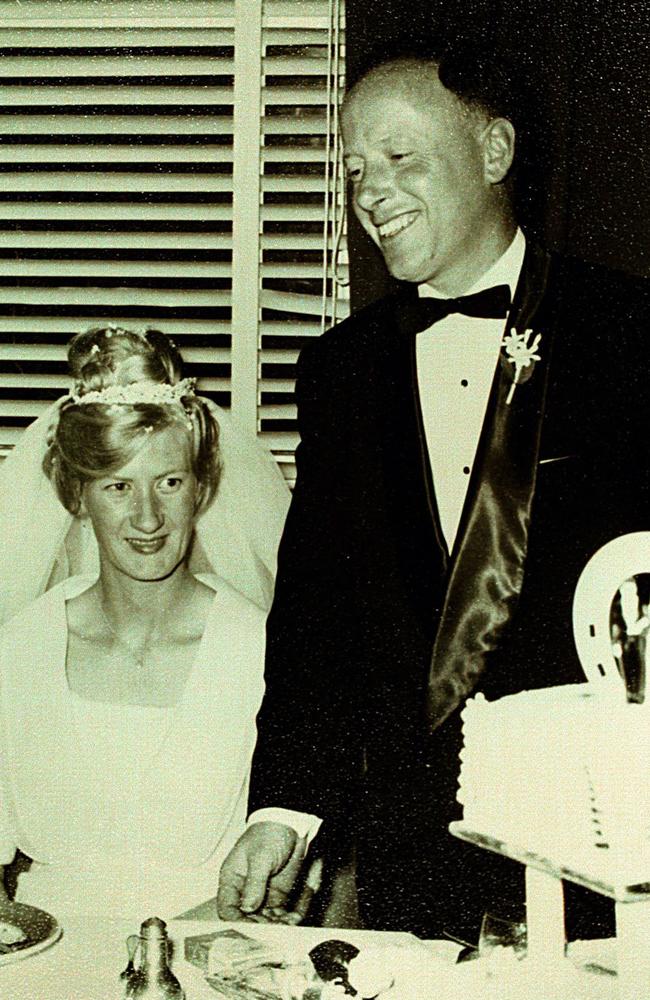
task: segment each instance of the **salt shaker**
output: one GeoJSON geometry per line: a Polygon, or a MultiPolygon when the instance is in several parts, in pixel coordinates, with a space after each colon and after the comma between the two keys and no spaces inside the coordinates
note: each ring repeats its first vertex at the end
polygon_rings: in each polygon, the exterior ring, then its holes
{"type": "Polygon", "coordinates": [[[168,967],[168,946],[169,942],[165,922],[154,916],[143,923],[140,930],[140,966],[129,975],[125,993],[125,998],[140,998],[140,1000],[185,1000],[185,993],[176,977],[168,967]]]}

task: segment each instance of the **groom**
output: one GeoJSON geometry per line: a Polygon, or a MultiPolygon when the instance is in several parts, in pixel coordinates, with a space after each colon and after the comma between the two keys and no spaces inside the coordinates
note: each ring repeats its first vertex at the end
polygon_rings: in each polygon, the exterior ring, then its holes
{"type": "Polygon", "coordinates": [[[516,690],[581,680],[571,635],[571,597],[582,567],[598,547],[616,534],[647,527],[647,441],[648,301],[642,283],[554,259],[526,240],[517,224],[510,190],[516,135],[510,99],[488,66],[450,58],[440,61],[396,60],[372,69],[347,95],[342,112],[345,159],[356,215],[403,289],[352,316],[303,351],[297,386],[301,443],[297,452],[298,480],[280,551],[275,601],[268,621],[267,692],[258,720],[259,736],[252,774],[249,827],[223,865],[219,897],[221,916],[231,919],[284,904],[310,838],[317,829],[326,849],[352,838],[356,842],[359,907],[365,926],[439,936],[446,932],[475,939],[484,909],[503,908],[517,893],[518,872],[509,863],[453,839],[447,825],[461,815],[456,800],[463,701],[480,689],[491,699],[516,690]]]}

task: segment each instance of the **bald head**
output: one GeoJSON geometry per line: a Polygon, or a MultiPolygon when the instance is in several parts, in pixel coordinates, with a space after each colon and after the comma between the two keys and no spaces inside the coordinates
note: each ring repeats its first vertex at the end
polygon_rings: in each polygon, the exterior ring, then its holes
{"type": "Polygon", "coordinates": [[[429,282],[446,295],[462,294],[505,251],[514,234],[515,226],[509,190],[505,183],[514,155],[514,129],[507,119],[494,117],[476,101],[462,99],[445,86],[440,77],[441,65],[423,59],[399,59],[374,67],[348,92],[342,110],[342,126],[347,172],[352,185],[355,214],[368,234],[380,248],[390,272],[399,280],[429,282]]]}
{"type": "Polygon", "coordinates": [[[369,94],[397,94],[404,98],[414,107],[426,108],[434,105],[445,108],[459,116],[459,120],[464,121],[474,120],[477,115],[485,122],[491,117],[487,109],[482,108],[474,102],[464,101],[442,84],[439,74],[440,64],[433,60],[410,58],[402,58],[385,62],[369,70],[347,93],[342,104],[343,110],[350,103],[369,94]]]}
{"type": "Polygon", "coordinates": [[[474,46],[469,48],[450,49],[438,58],[410,55],[393,58],[371,68],[352,90],[365,80],[375,80],[386,85],[394,86],[400,78],[403,86],[414,97],[418,91],[425,92],[426,81],[438,78],[446,90],[453,94],[468,111],[482,115],[484,119],[505,118],[517,129],[523,124],[520,120],[522,109],[526,104],[521,95],[522,81],[518,77],[518,67],[510,63],[501,56],[497,59],[493,51],[474,46]]]}

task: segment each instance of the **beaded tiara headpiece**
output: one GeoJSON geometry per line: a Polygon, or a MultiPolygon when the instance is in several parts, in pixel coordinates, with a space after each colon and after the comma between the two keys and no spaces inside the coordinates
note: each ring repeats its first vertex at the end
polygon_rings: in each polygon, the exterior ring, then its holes
{"type": "Polygon", "coordinates": [[[79,395],[78,386],[70,393],[69,398],[72,403],[79,405],[99,404],[106,405],[136,405],[140,404],[163,405],[179,404],[184,397],[195,395],[195,388],[196,380],[192,378],[186,378],[173,385],[166,383],[158,383],[147,381],[143,381],[120,385],[111,385],[99,390],[93,390],[79,395]]]}

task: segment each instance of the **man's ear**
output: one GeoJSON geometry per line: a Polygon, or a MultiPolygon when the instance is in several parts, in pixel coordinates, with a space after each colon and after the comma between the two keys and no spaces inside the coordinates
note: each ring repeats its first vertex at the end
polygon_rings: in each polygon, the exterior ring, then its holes
{"type": "Polygon", "coordinates": [[[505,118],[495,118],[490,121],[481,134],[484,162],[484,176],[486,181],[491,184],[498,184],[505,180],[513,163],[516,137],[514,128],[511,122],[505,118]]]}

